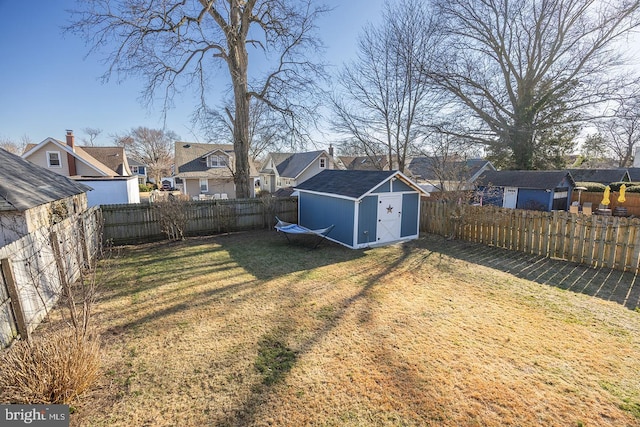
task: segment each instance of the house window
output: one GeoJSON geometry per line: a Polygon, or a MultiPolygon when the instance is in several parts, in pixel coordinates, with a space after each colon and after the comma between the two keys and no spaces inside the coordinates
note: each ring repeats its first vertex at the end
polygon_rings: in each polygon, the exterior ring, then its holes
{"type": "Polygon", "coordinates": [[[224,167],[227,165],[226,156],[220,155],[212,155],[207,158],[208,162],[208,167],[214,168],[217,167],[224,167]]]}
{"type": "Polygon", "coordinates": [[[56,151],[46,151],[48,167],[53,168],[60,168],[62,167],[61,163],[60,152],[56,151]]]}
{"type": "Polygon", "coordinates": [[[131,172],[134,174],[138,174],[138,167],[136,166],[131,166],[131,172]]]}
{"type": "Polygon", "coordinates": [[[326,168],[326,158],[320,158],[319,161],[319,165],[320,169],[322,169],[326,168]]]}
{"type": "Polygon", "coordinates": [[[200,185],[200,192],[203,193],[207,193],[208,191],[208,179],[202,179],[202,177],[199,181],[200,185]]]}

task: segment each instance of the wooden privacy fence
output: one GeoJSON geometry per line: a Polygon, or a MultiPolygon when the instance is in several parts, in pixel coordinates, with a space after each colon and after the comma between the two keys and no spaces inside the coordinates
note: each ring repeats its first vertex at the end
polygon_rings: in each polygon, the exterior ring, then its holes
{"type": "MultiPolygon", "coordinates": [[[[275,224],[275,215],[286,221],[297,222],[297,198],[267,198],[191,201],[185,201],[180,204],[186,217],[186,227],[185,234],[193,236],[271,227],[275,224]]],[[[161,221],[162,209],[158,209],[159,204],[138,204],[104,205],[101,208],[104,221],[104,240],[117,244],[142,242],[166,238],[161,229],[161,221]]]]}
{"type": "Polygon", "coordinates": [[[622,217],[574,214],[562,211],[546,212],[509,209],[486,206],[451,205],[440,202],[423,201],[421,207],[421,231],[447,236],[471,242],[480,243],[517,251],[599,267],[611,268],[624,271],[638,272],[640,256],[640,219],[622,217]]]}
{"type": "Polygon", "coordinates": [[[65,220],[50,227],[44,227],[0,248],[0,348],[6,347],[18,335],[27,340],[30,334],[47,314],[61,296],[64,284],[71,284],[79,279],[82,269],[92,264],[100,248],[101,221],[99,208],[92,208],[82,214],[65,220]]]}
{"type": "MultiPolygon", "coordinates": [[[[618,202],[619,192],[614,192],[612,191],[610,195],[610,203],[608,208],[613,210],[618,207],[624,207],[629,215],[640,217],[640,193],[633,193],[625,192],[625,202],[622,203],[618,202]]],[[[603,198],[603,193],[587,192],[583,191],[580,196],[580,204],[584,204],[586,202],[591,202],[594,210],[598,208],[603,198]]],[[[572,201],[578,201],[578,191],[572,191],[572,201]]]]}

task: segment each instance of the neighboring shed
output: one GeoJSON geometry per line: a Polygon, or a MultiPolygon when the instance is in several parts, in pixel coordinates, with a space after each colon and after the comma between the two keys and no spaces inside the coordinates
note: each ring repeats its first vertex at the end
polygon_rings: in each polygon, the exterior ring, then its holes
{"type": "Polygon", "coordinates": [[[86,193],[92,188],[82,184],[56,173],[38,166],[20,157],[0,149],[0,246],[3,246],[24,236],[42,227],[48,226],[69,216],[83,212],[87,207],[87,198],[86,193]]]}
{"type": "Polygon", "coordinates": [[[512,171],[485,171],[478,180],[478,189],[482,192],[484,204],[490,204],[508,208],[549,211],[554,210],[567,210],[572,191],[575,186],[573,178],[568,171],[529,171],[516,170],[512,171]]]}
{"type": "Polygon", "coordinates": [[[420,196],[426,193],[406,176],[398,171],[359,171],[334,169],[323,171],[296,187],[299,194],[298,211],[299,225],[311,229],[319,229],[334,225],[327,238],[350,248],[355,249],[413,239],[419,237],[420,205],[420,196]]]}
{"type": "Polygon", "coordinates": [[[631,182],[630,173],[625,169],[569,169],[570,172],[575,182],[594,182],[606,185],[616,182],[631,182]]]}

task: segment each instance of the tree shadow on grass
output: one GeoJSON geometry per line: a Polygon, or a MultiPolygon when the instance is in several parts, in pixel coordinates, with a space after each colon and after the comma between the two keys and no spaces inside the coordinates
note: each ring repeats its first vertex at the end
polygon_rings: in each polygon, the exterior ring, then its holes
{"type": "Polygon", "coordinates": [[[314,248],[316,241],[315,236],[296,236],[289,241],[280,233],[273,231],[253,231],[244,233],[239,233],[229,236],[218,236],[217,241],[237,264],[260,280],[265,280],[292,273],[311,270],[325,266],[353,260],[363,256],[364,251],[350,249],[329,240],[324,240],[321,244],[314,248]]]}
{"type": "Polygon", "coordinates": [[[640,279],[636,274],[601,267],[597,268],[570,262],[548,258],[500,248],[454,240],[450,241],[438,236],[429,235],[419,240],[418,244],[431,251],[443,254],[472,263],[481,265],[512,274],[517,277],[566,290],[573,292],[585,294],[609,301],[613,301],[632,310],[640,306],[640,279]]]}
{"type": "MultiPolygon", "coordinates": [[[[243,402],[241,408],[217,424],[223,426],[251,425],[255,423],[260,407],[275,390],[271,386],[286,380],[289,372],[303,355],[312,352],[316,345],[324,340],[339,324],[355,304],[368,298],[375,288],[384,284],[382,279],[404,263],[406,259],[414,253],[414,248],[403,243],[400,255],[384,265],[380,264],[378,271],[370,275],[363,285],[359,285],[359,289],[351,295],[335,303],[335,307],[323,314],[323,307],[318,308],[324,320],[324,325],[306,339],[297,343],[295,351],[286,346],[287,341],[295,341],[298,319],[283,313],[283,317],[288,317],[282,324],[289,325],[285,328],[281,325],[263,337],[256,358],[256,369],[261,370],[261,366],[271,364],[273,369],[269,375],[262,373],[263,381],[254,387],[251,394],[243,402]],[[266,358],[270,363],[265,363],[266,358]]],[[[294,264],[299,267],[290,267],[287,271],[291,272],[316,268],[325,265],[353,260],[366,255],[366,250],[352,250],[331,242],[324,243],[323,253],[301,249],[292,245],[281,245],[266,238],[257,245],[265,244],[275,251],[276,256],[283,256],[284,264],[294,264]]],[[[351,275],[360,275],[362,271],[344,271],[341,280],[351,275]]],[[[291,294],[291,300],[304,300],[305,294],[291,294]]],[[[359,319],[362,324],[369,320],[366,316],[359,319]]],[[[225,247],[233,253],[234,248],[225,247]]],[[[251,269],[251,265],[244,268],[251,269]]],[[[271,257],[275,256],[273,251],[271,257]]]]}

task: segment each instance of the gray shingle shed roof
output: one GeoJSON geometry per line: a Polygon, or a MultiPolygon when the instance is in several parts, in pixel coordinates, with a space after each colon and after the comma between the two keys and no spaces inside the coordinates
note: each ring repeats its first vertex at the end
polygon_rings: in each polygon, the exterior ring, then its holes
{"type": "Polygon", "coordinates": [[[325,170],[307,180],[295,188],[295,189],[340,195],[357,199],[364,195],[393,175],[398,173],[398,171],[370,171],[340,170],[333,169],[329,170],[325,170]]]}
{"type": "Polygon", "coordinates": [[[76,182],[68,178],[38,166],[0,148],[0,206],[1,210],[9,210],[24,211],[33,207],[79,194],[92,190],[89,186],[76,182]]]}
{"type": "Polygon", "coordinates": [[[574,183],[572,176],[568,171],[542,171],[508,170],[506,171],[487,171],[480,176],[477,183],[479,185],[491,185],[499,187],[512,187],[534,189],[555,189],[564,178],[568,176],[570,183],[574,183]]]}

